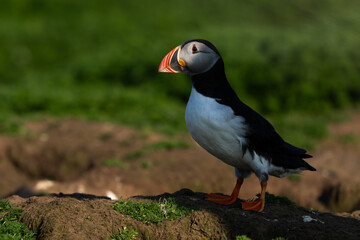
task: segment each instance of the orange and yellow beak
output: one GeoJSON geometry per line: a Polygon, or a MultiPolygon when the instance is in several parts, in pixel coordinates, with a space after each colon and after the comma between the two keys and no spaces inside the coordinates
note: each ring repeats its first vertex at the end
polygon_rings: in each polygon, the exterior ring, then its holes
{"type": "Polygon", "coordinates": [[[183,71],[182,68],[186,66],[186,64],[184,60],[180,59],[180,56],[181,46],[178,46],[175,48],[166,55],[162,60],[159,67],[158,71],[161,72],[178,73],[183,71]]]}

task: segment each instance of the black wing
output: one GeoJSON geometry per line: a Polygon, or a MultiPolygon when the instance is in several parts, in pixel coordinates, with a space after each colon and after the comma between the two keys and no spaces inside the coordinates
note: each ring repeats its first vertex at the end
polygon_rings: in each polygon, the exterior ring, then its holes
{"type": "Polygon", "coordinates": [[[219,103],[231,107],[235,115],[244,117],[248,128],[247,137],[248,143],[243,146],[243,152],[248,151],[254,156],[254,152],[260,155],[271,161],[274,165],[294,169],[302,167],[311,170],[316,170],[303,160],[303,158],[310,158],[310,155],[306,154],[306,150],[293,146],[283,140],[268,121],[241,101],[240,100],[226,79],[223,60],[220,58],[213,68],[207,72],[192,76],[193,87],[200,93],[208,97],[214,98],[219,103]]]}
{"type": "Polygon", "coordinates": [[[244,117],[247,125],[247,133],[246,137],[248,141],[246,145],[243,145],[243,152],[249,151],[251,155],[254,155],[254,151],[258,154],[272,161],[274,165],[292,169],[300,168],[302,167],[312,171],[316,170],[302,159],[305,158],[311,158],[311,155],[306,154],[306,150],[296,147],[284,141],[271,124],[264,118],[240,100],[230,86],[226,87],[226,94],[216,101],[222,104],[230,106],[236,115],[244,117]]]}

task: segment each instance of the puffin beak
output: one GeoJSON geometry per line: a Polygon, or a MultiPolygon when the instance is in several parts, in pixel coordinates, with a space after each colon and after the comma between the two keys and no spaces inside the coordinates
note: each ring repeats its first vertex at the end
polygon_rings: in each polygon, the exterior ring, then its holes
{"type": "Polygon", "coordinates": [[[181,67],[185,67],[186,65],[184,60],[180,59],[179,55],[180,57],[181,46],[178,46],[175,48],[166,55],[162,60],[159,67],[158,71],[161,72],[178,73],[183,71],[181,67]]]}

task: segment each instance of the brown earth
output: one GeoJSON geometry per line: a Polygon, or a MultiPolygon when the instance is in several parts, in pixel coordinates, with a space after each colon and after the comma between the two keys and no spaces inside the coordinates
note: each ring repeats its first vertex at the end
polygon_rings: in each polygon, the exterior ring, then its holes
{"type": "Polygon", "coordinates": [[[218,205],[204,200],[204,193],[195,193],[187,189],[183,189],[173,194],[165,194],[153,197],[140,196],[130,199],[136,201],[155,200],[172,197],[177,203],[194,210],[187,216],[177,220],[168,220],[155,224],[148,225],[114,211],[111,206],[114,201],[93,195],[79,194],[54,194],[42,197],[32,197],[25,199],[18,196],[13,196],[8,199],[24,210],[21,221],[33,229],[38,231],[37,239],[79,239],[109,239],[109,237],[125,227],[136,230],[138,234],[137,239],[234,239],[240,235],[245,235],[253,239],[272,239],[280,236],[289,239],[360,239],[360,211],[345,217],[338,216],[328,213],[323,213],[277,203],[267,203],[265,210],[261,213],[245,211],[241,209],[239,202],[231,207],[218,205]]]}
{"type": "MultiPolygon", "coordinates": [[[[32,206],[39,201],[52,202],[54,197],[27,197],[52,193],[84,193],[115,198],[137,195],[157,195],[167,192],[174,192],[182,188],[188,188],[194,191],[230,193],[235,183],[233,169],[210,155],[194,143],[188,135],[172,137],[132,129],[104,123],[92,123],[71,119],[62,120],[51,119],[44,121],[34,121],[26,123],[27,134],[23,136],[0,136],[0,198],[15,195],[26,198],[26,201],[33,201],[32,206]],[[160,151],[151,144],[170,141],[180,141],[189,143],[189,148],[177,148],[160,151]],[[119,166],[105,166],[107,160],[121,160],[119,166]]],[[[343,216],[350,216],[350,213],[360,209],[360,177],[359,170],[360,142],[360,113],[355,113],[349,121],[333,124],[329,128],[332,135],[324,141],[311,154],[315,157],[309,161],[318,171],[314,172],[306,172],[295,178],[278,179],[271,177],[268,186],[268,191],[276,195],[285,195],[300,206],[323,211],[344,212],[343,216]]],[[[254,176],[243,184],[240,195],[242,199],[252,198],[260,189],[258,181],[254,176]]],[[[90,199],[85,205],[99,201],[106,205],[109,200],[101,199],[90,199]]],[[[79,199],[72,197],[60,197],[56,194],[58,202],[64,199],[79,199]]],[[[36,211],[32,214],[36,219],[36,211]]],[[[84,197],[79,200],[83,203],[84,197]]],[[[97,208],[97,205],[89,208],[97,208]]]]}

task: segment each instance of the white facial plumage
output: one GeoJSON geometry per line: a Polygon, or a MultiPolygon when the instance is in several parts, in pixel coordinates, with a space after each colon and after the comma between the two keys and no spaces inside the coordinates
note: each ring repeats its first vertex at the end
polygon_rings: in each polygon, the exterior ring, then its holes
{"type": "Polygon", "coordinates": [[[182,67],[183,71],[191,76],[197,74],[205,72],[212,68],[217,61],[221,57],[210,48],[204,44],[196,41],[193,41],[188,43],[182,47],[178,58],[182,59],[186,63],[186,67],[182,67]]]}

